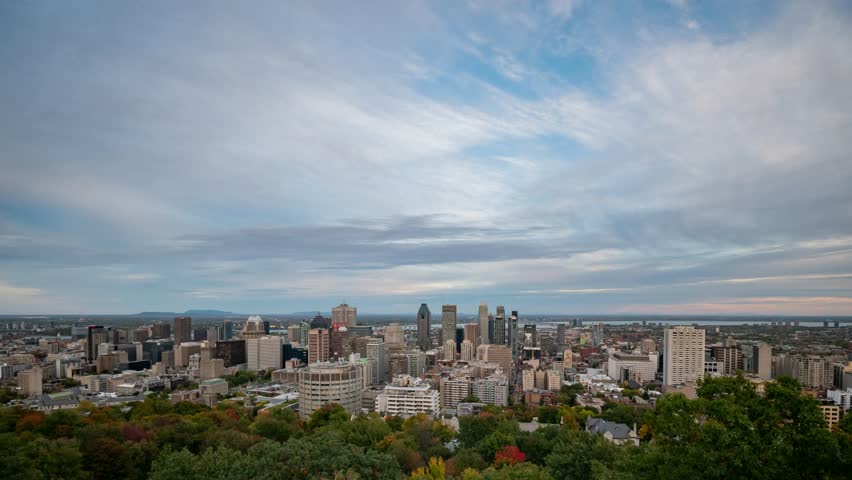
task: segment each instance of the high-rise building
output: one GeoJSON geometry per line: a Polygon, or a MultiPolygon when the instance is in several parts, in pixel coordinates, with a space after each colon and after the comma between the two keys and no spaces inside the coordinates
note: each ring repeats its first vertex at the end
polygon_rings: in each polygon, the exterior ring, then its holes
{"type": "Polygon", "coordinates": [[[150,333],[150,329],[146,327],[142,327],[134,330],[133,338],[135,342],[143,342],[151,337],[150,333]]]}
{"type": "Polygon", "coordinates": [[[501,406],[508,406],[508,395],[509,389],[506,375],[499,375],[495,374],[483,379],[474,380],[472,384],[472,394],[476,396],[483,403],[501,406]]]}
{"type": "Polygon", "coordinates": [[[471,394],[471,381],[466,378],[442,378],[440,381],[441,404],[443,408],[456,408],[461,401],[471,394]]]}
{"type": "Polygon", "coordinates": [[[396,347],[401,348],[405,346],[405,340],[403,328],[400,324],[396,323],[390,323],[385,329],[384,339],[386,344],[390,347],[396,347]]]}
{"type": "Polygon", "coordinates": [[[246,340],[224,340],[226,341],[217,342],[212,357],[222,359],[224,362],[224,368],[247,363],[246,340]]]}
{"type": "Polygon", "coordinates": [[[598,322],[593,325],[592,330],[592,340],[593,346],[599,346],[603,344],[605,336],[604,335],[604,323],[598,322]]]}
{"type": "Polygon", "coordinates": [[[319,362],[326,362],[329,360],[331,344],[330,330],[325,328],[311,328],[308,334],[308,363],[313,364],[319,362]]]}
{"type": "Polygon", "coordinates": [[[336,359],[343,360],[347,359],[350,353],[351,353],[349,345],[349,333],[346,326],[340,326],[340,327],[332,331],[331,338],[331,346],[330,359],[336,359]]]}
{"type": "Polygon", "coordinates": [[[433,418],[437,418],[440,412],[440,393],[432,388],[429,384],[409,375],[394,376],[392,383],[386,386],[376,399],[376,411],[383,415],[408,417],[422,413],[426,413],[433,418]]]}
{"type": "Polygon", "coordinates": [[[259,338],[265,335],[266,329],[263,321],[261,317],[256,315],[251,315],[247,320],[241,331],[241,337],[244,339],[254,339],[259,338]]]}
{"type": "Polygon", "coordinates": [[[311,328],[310,322],[303,321],[299,323],[300,329],[300,334],[301,336],[299,342],[301,346],[306,347],[308,344],[308,335],[311,328]]]}
{"type": "Polygon", "coordinates": [[[288,340],[291,344],[293,343],[301,345],[301,325],[297,324],[287,326],[287,332],[288,340]]]}
{"type": "Polygon", "coordinates": [[[475,349],[474,344],[471,340],[465,339],[461,345],[461,354],[460,359],[465,362],[469,362],[474,360],[475,349]]]}
{"type": "Polygon", "coordinates": [[[643,353],[648,353],[657,352],[657,348],[656,344],[654,340],[649,338],[645,338],[640,341],[640,351],[643,353]]]}
{"type": "Polygon", "coordinates": [[[451,339],[445,341],[443,345],[443,357],[445,361],[455,361],[455,355],[456,351],[455,346],[455,339],[451,339]]]}
{"type": "Polygon", "coordinates": [[[510,349],[504,345],[480,345],[477,350],[478,359],[487,362],[494,363],[500,366],[505,374],[510,374],[512,361],[510,349]]]}
{"type": "Polygon", "coordinates": [[[209,330],[205,327],[198,327],[193,329],[192,334],[192,340],[196,342],[208,340],[208,336],[209,330]]]}
{"type": "Polygon", "coordinates": [[[234,334],[233,321],[229,320],[223,320],[223,333],[222,340],[232,340],[234,334]]]}
{"type": "Polygon", "coordinates": [[[268,369],[281,369],[283,366],[283,337],[276,335],[270,335],[257,339],[260,345],[259,364],[259,369],[267,370],[268,369]]]}
{"type": "Polygon", "coordinates": [[[566,331],[566,326],[563,322],[557,325],[557,334],[556,341],[557,347],[561,347],[565,345],[566,331]]]}
{"type": "Polygon", "coordinates": [[[361,411],[363,385],[361,375],[363,370],[348,362],[330,363],[322,362],[313,364],[298,372],[299,398],[299,415],[304,420],[310,418],[311,414],[325,405],[332,403],[340,405],[352,414],[357,414],[361,411]]]}
{"type": "MultiPolygon", "coordinates": [[[[499,345],[507,345],[506,332],[506,321],[504,313],[498,313],[494,319],[494,339],[493,343],[499,345]]],[[[504,308],[502,307],[498,307],[498,312],[504,308]]]]}
{"type": "Polygon", "coordinates": [[[181,344],[175,346],[174,355],[174,365],[177,367],[187,367],[190,362],[190,357],[195,354],[200,354],[201,348],[201,343],[195,342],[184,342],[181,344]]]}
{"type": "Polygon", "coordinates": [[[18,372],[17,377],[17,383],[21,394],[28,397],[40,397],[43,392],[42,381],[43,383],[43,371],[41,367],[36,366],[28,370],[18,372]]]}
{"type": "Polygon", "coordinates": [[[442,305],[442,339],[444,343],[449,339],[455,340],[457,324],[457,306],[445,304],[446,305],[442,305]]]}
{"type": "Polygon", "coordinates": [[[332,308],[332,322],[338,324],[342,324],[348,327],[357,326],[357,311],[356,307],[350,306],[345,303],[343,303],[338,306],[332,308]]]}
{"type": "Polygon", "coordinates": [[[722,346],[716,345],[710,346],[711,356],[718,362],[723,362],[724,367],[721,373],[724,375],[733,376],[739,371],[743,371],[743,355],[740,348],[733,339],[726,339],[722,346]]]}
{"type": "Polygon", "coordinates": [[[279,336],[264,336],[259,338],[252,338],[245,340],[246,346],[247,368],[253,370],[280,369],[283,365],[283,352],[282,348],[283,342],[283,338],[279,336]]]}
{"type": "Polygon", "coordinates": [[[389,352],[387,344],[380,341],[374,340],[367,343],[366,348],[366,356],[370,361],[372,365],[373,378],[371,380],[371,384],[380,384],[385,383],[388,375],[389,367],[389,352]]]}
{"type": "Polygon", "coordinates": [[[513,360],[517,357],[517,333],[518,311],[512,311],[510,316],[508,320],[507,333],[507,344],[510,348],[513,360]]]}
{"type": "Polygon", "coordinates": [[[664,356],[663,385],[681,385],[695,382],[704,376],[704,370],[705,330],[687,326],[678,326],[664,329],[664,356]]]}
{"type": "Polygon", "coordinates": [[[223,339],[221,336],[221,326],[212,326],[207,328],[207,338],[208,342],[214,343],[218,341],[223,339]]]}
{"type": "Polygon", "coordinates": [[[471,323],[463,325],[464,333],[464,340],[469,340],[474,346],[478,345],[480,341],[479,328],[479,323],[471,323]]]}
{"type": "Polygon", "coordinates": [[[523,345],[526,347],[537,347],[537,330],[535,324],[526,324],[523,329],[524,333],[523,345]]]}
{"type": "Polygon", "coordinates": [[[107,332],[103,326],[88,326],[87,331],[87,340],[86,359],[88,363],[94,363],[98,355],[98,346],[102,343],[107,343],[107,332]]]}
{"type": "Polygon", "coordinates": [[[406,352],[405,355],[407,362],[407,374],[413,376],[419,376],[425,372],[427,367],[427,357],[425,353],[418,350],[406,352]]]}
{"type": "Polygon", "coordinates": [[[776,365],[776,376],[786,376],[791,377],[799,381],[803,387],[811,389],[821,389],[830,387],[833,383],[833,374],[830,362],[825,358],[814,355],[791,355],[781,354],[777,356],[776,365]]]}
{"type": "Polygon", "coordinates": [[[573,354],[572,350],[569,348],[563,351],[563,368],[566,369],[572,369],[573,367],[573,354]]]}
{"type": "Polygon", "coordinates": [[[483,302],[479,304],[478,318],[480,339],[479,344],[485,344],[489,343],[488,334],[489,336],[488,308],[487,304],[483,302]]]}
{"type": "Polygon", "coordinates": [[[179,345],[184,342],[188,342],[192,341],[192,322],[191,317],[174,317],[174,337],[175,345],[179,345]]]}
{"type": "Polygon", "coordinates": [[[224,373],[224,360],[216,358],[205,359],[200,361],[200,377],[201,381],[221,377],[224,373]]]}
{"type": "Polygon", "coordinates": [[[431,337],[431,314],[427,304],[423,303],[421,305],[417,315],[417,345],[422,351],[426,351],[432,348],[431,337]]]}
{"type": "Polygon", "coordinates": [[[767,380],[772,379],[772,347],[763,341],[752,347],[753,349],[753,369],[755,374],[760,378],[767,380]]]}
{"type": "Polygon", "coordinates": [[[169,323],[164,322],[160,322],[152,325],[151,330],[151,339],[169,339],[171,336],[171,327],[169,323]]]}

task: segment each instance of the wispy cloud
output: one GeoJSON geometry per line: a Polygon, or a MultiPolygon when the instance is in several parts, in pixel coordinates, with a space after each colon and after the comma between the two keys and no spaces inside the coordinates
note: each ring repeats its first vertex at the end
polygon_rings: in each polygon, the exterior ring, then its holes
{"type": "Polygon", "coordinates": [[[375,312],[428,296],[476,305],[481,297],[505,296],[529,311],[604,311],[633,308],[736,310],[741,299],[753,311],[824,311],[818,302],[767,300],[782,298],[842,298],[852,267],[852,165],[848,160],[852,122],[851,20],[845,5],[784,3],[717,6],[671,1],[670,6],[557,0],[546,3],[466,1],[449,12],[434,4],[259,5],[249,11],[225,3],[211,7],[211,17],[200,17],[186,4],[154,4],[135,9],[101,4],[96,26],[86,6],[57,6],[49,17],[40,7],[21,3],[0,18],[0,58],[7,67],[0,80],[0,149],[0,269],[11,282],[0,289],[26,309],[64,309],[62,303],[101,311],[186,308],[186,301],[212,300],[231,310],[321,308],[316,303],[346,295],[375,312]]]}

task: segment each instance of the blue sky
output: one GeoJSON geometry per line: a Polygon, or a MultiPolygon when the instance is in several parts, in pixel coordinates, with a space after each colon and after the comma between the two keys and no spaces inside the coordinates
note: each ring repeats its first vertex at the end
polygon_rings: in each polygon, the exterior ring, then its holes
{"type": "Polygon", "coordinates": [[[846,2],[603,2],[556,0],[552,1],[384,2],[253,2],[252,8],[233,2],[5,2],[0,9],[0,313],[131,313],[144,310],[222,309],[249,313],[325,310],[345,299],[367,313],[415,312],[420,303],[457,303],[462,311],[473,312],[480,301],[540,313],[852,314],[852,12],[846,2]]]}

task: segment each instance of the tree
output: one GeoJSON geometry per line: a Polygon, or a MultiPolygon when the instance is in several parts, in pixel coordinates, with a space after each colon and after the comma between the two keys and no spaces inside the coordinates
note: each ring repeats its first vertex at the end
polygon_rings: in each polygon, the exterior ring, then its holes
{"type": "Polygon", "coordinates": [[[616,447],[601,437],[584,431],[578,432],[566,431],[562,430],[556,439],[556,444],[551,453],[546,457],[545,464],[550,475],[557,480],[566,480],[578,478],[591,478],[592,472],[592,461],[596,460],[608,463],[614,456],[616,447]]]}
{"type": "Polygon", "coordinates": [[[476,450],[472,448],[463,448],[458,450],[454,456],[448,460],[446,468],[448,473],[454,476],[459,476],[467,470],[471,469],[478,472],[488,467],[488,464],[476,450]]]}
{"type": "Polygon", "coordinates": [[[350,416],[348,411],[338,404],[334,403],[329,403],[312,413],[306,425],[307,429],[310,431],[315,431],[318,429],[327,425],[331,425],[343,423],[349,420],[350,416]]]}
{"type": "Polygon", "coordinates": [[[352,421],[344,424],[341,427],[348,443],[360,446],[366,448],[374,448],[379,442],[392,433],[391,427],[379,416],[373,414],[368,416],[359,416],[352,421]]]}
{"type": "Polygon", "coordinates": [[[504,447],[496,452],[493,466],[498,467],[498,468],[505,465],[515,465],[524,462],[526,459],[526,455],[517,447],[513,445],[504,447]]]}
{"type": "Polygon", "coordinates": [[[481,403],[481,400],[475,395],[474,394],[470,394],[460,401],[463,403],[481,403]]]}
{"type": "Polygon", "coordinates": [[[438,457],[431,457],[428,466],[419,468],[410,475],[410,480],[445,480],[445,466],[442,458],[438,457]]]}
{"type": "Polygon", "coordinates": [[[559,402],[564,405],[572,406],[576,405],[576,396],[584,391],[585,387],[579,383],[572,383],[574,384],[564,385],[560,388],[559,397],[559,402]]]}
{"type": "Polygon", "coordinates": [[[608,402],[604,406],[602,410],[601,418],[608,421],[625,424],[632,428],[634,424],[640,427],[643,423],[643,418],[647,410],[643,408],[619,403],[608,402]]]}
{"type": "Polygon", "coordinates": [[[520,463],[515,465],[508,465],[498,469],[491,467],[482,472],[482,476],[483,480],[553,480],[549,473],[544,469],[532,463],[520,463]]]}
{"type": "Polygon", "coordinates": [[[276,408],[271,413],[263,415],[259,415],[251,425],[250,430],[253,433],[275,441],[284,442],[290,438],[301,433],[302,429],[301,423],[297,415],[290,408],[276,408]]]}
{"type": "Polygon", "coordinates": [[[536,415],[540,423],[551,424],[559,424],[561,419],[560,416],[560,412],[558,408],[550,406],[540,406],[536,408],[536,415]]]}

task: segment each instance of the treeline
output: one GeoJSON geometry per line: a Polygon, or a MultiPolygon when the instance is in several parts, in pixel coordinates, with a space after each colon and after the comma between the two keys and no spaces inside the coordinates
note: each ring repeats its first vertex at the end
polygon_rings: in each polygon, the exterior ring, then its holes
{"type": "Polygon", "coordinates": [[[608,407],[604,416],[640,425],[641,446],[618,446],[582,430],[588,412],[569,406],[536,410],[490,407],[483,415],[459,418],[459,432],[425,416],[383,419],[373,414],[352,419],[340,406],[328,405],[303,423],[293,411],[282,408],[260,413],[235,401],[221,402],[215,410],[189,403],[171,404],[164,395],[150,395],[145,401],[122,408],[97,408],[89,404],[48,414],[8,408],[0,410],[0,479],[253,479],[462,479],[466,480],[539,479],[785,479],[829,479],[852,478],[852,416],[846,418],[835,432],[827,430],[815,400],[800,395],[800,385],[787,378],[766,386],[765,395],[759,396],[750,382],[742,378],[710,379],[700,386],[697,401],[673,394],[659,400],[656,409],[644,411],[622,406],[608,407]],[[559,424],[529,432],[521,431],[519,422],[536,413],[550,422],[559,424]]]}

